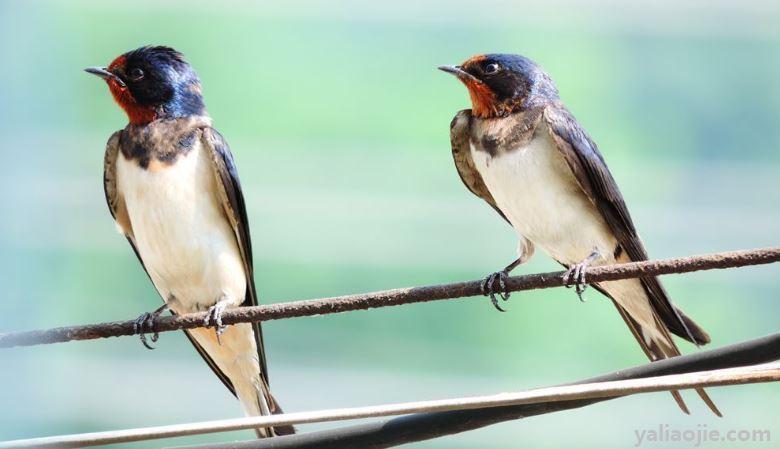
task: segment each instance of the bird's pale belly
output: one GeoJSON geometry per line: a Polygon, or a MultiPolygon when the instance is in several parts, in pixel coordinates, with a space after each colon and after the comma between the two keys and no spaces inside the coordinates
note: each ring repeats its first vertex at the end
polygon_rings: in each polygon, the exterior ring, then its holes
{"type": "Polygon", "coordinates": [[[472,156],[476,167],[497,204],[519,234],[530,240],[557,260],[567,265],[579,262],[588,256],[596,248],[605,257],[598,262],[611,262],[617,242],[603,219],[577,183],[566,162],[545,132],[537,132],[536,136],[525,146],[493,157],[472,147],[472,156]]]}
{"type": "Polygon", "coordinates": [[[205,153],[197,144],[187,155],[179,158],[172,165],[152,164],[146,170],[119,154],[117,165],[117,182],[124,197],[137,247],[146,268],[160,294],[176,312],[181,313],[204,310],[224,297],[230,297],[237,305],[243,301],[246,285],[243,264],[233,232],[215,195],[216,190],[215,179],[205,153]]]}

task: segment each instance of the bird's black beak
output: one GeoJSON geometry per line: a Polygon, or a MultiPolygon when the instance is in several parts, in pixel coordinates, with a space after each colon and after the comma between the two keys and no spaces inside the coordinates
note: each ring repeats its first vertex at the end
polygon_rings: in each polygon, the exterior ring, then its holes
{"type": "Polygon", "coordinates": [[[463,70],[461,66],[453,65],[445,65],[443,66],[439,66],[438,69],[456,76],[462,81],[470,81],[476,83],[480,83],[480,80],[464,70],[463,70]]]}
{"type": "Polygon", "coordinates": [[[125,83],[120,77],[104,68],[96,67],[90,67],[83,69],[88,73],[95,75],[105,80],[113,80],[117,83],[122,87],[126,87],[125,83]]]}

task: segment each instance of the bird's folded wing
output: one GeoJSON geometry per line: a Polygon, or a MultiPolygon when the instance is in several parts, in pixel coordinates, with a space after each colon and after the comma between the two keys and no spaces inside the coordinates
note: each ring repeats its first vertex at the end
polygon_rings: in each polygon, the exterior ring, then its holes
{"type": "Polygon", "coordinates": [[[501,217],[508,222],[507,218],[497,205],[492,195],[485,184],[480,174],[476,168],[471,154],[470,141],[471,110],[460,110],[453,119],[450,126],[450,134],[453,159],[459,175],[463,183],[473,194],[487,202],[501,217]]]}
{"type": "MultiPolygon", "coordinates": [[[[246,295],[242,306],[256,306],[258,302],[253,275],[252,249],[247,215],[244,197],[238,175],[229,146],[222,136],[214,129],[206,126],[202,131],[202,143],[211,156],[212,166],[216,177],[219,196],[224,210],[236,237],[243,261],[247,283],[246,295]]],[[[260,323],[252,323],[257,346],[259,363],[264,380],[268,383],[268,375],[261,328],[260,323]]]]}
{"type": "MultiPolygon", "coordinates": [[[[625,251],[633,262],[647,260],[648,255],[638,235],[621,193],[596,145],[564,106],[556,102],[545,108],[544,117],[546,125],[554,142],[563,156],[582,189],[601,214],[616,237],[621,249],[625,251]]],[[[709,343],[709,337],[706,332],[680,312],[672,303],[657,278],[641,278],[654,309],[664,323],[677,335],[697,344],[709,343]]]]}

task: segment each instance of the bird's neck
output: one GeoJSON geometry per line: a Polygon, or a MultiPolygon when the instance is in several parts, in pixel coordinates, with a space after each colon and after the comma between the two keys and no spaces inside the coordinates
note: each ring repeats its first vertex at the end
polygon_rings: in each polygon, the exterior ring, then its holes
{"type": "Polygon", "coordinates": [[[170,100],[160,105],[147,105],[139,104],[127,89],[110,89],[115,100],[128,116],[129,123],[133,125],[146,125],[156,120],[206,116],[208,115],[201,95],[199,86],[194,85],[175,90],[170,100]]]}
{"type": "Polygon", "coordinates": [[[191,84],[175,89],[173,96],[169,101],[158,107],[157,118],[167,119],[193,117],[207,116],[204,102],[200,90],[199,84],[191,84]]]}

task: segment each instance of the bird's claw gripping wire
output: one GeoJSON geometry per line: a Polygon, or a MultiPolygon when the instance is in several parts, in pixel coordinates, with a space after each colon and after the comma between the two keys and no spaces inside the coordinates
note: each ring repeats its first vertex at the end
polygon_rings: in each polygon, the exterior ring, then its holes
{"type": "Polygon", "coordinates": [[[501,307],[497,299],[498,295],[503,301],[507,301],[510,297],[510,293],[507,289],[506,282],[509,278],[507,271],[501,270],[487,276],[480,285],[481,293],[485,296],[489,296],[494,307],[501,312],[507,311],[501,307]],[[496,289],[496,281],[498,284],[498,289],[496,289]]]}
{"type": "Polygon", "coordinates": [[[588,257],[568,268],[563,275],[563,283],[566,288],[570,288],[574,287],[580,301],[585,302],[583,295],[588,286],[586,278],[586,271],[590,264],[595,260],[600,257],[600,253],[595,248],[588,257]]]}
{"type": "Polygon", "coordinates": [[[528,257],[520,257],[508,265],[503,269],[487,276],[480,285],[480,289],[483,296],[489,296],[494,307],[501,312],[507,311],[501,307],[497,299],[497,295],[504,301],[508,300],[510,296],[510,292],[507,287],[507,282],[509,278],[509,273],[519,265],[523,263],[528,257]],[[498,289],[496,289],[496,283],[498,283],[498,289]]]}
{"type": "Polygon", "coordinates": [[[156,343],[159,338],[159,332],[156,331],[155,326],[155,321],[164,311],[168,310],[167,304],[165,304],[152,312],[145,312],[138,317],[134,322],[134,333],[138,334],[141,342],[146,348],[151,350],[155,349],[148,341],[146,335],[147,331],[152,333],[150,339],[152,343],[156,343]]]}
{"type": "Polygon", "coordinates": [[[228,326],[223,325],[222,318],[222,314],[226,309],[230,301],[226,297],[218,301],[215,305],[210,307],[207,311],[207,315],[204,319],[204,326],[209,327],[214,326],[217,342],[221,345],[220,337],[224,332],[228,326]]]}

